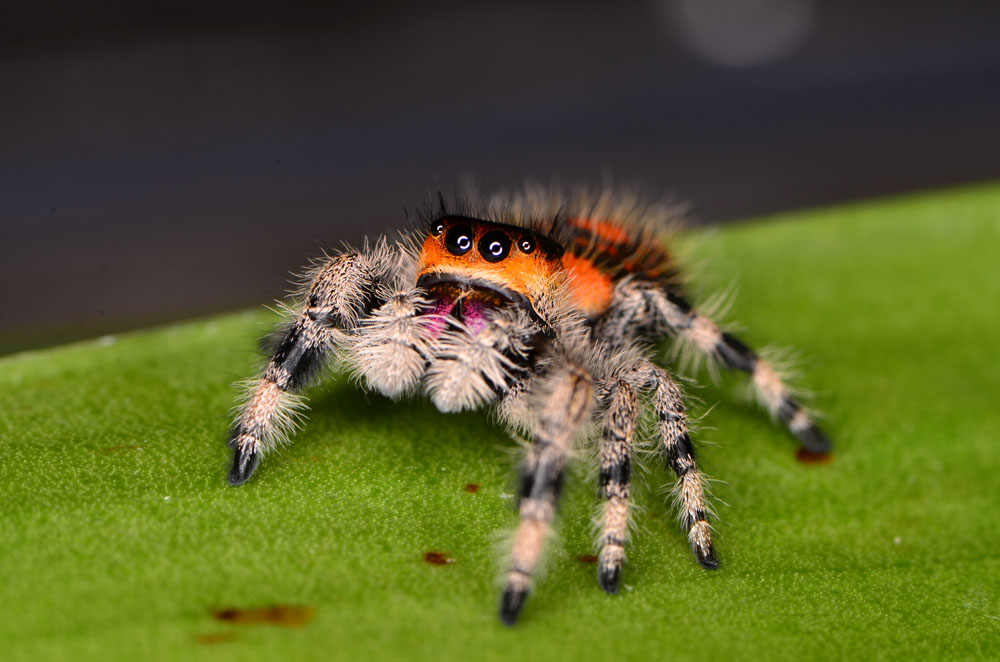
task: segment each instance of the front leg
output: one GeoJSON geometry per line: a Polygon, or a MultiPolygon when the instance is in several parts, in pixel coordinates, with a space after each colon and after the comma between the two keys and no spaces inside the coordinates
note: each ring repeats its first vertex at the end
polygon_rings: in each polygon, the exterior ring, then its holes
{"type": "Polygon", "coordinates": [[[372,251],[346,253],[329,259],[320,266],[304,292],[298,313],[280,336],[273,354],[261,377],[248,384],[246,401],[240,406],[229,444],[233,450],[233,460],[228,479],[229,484],[235,486],[246,482],[256,469],[263,454],[288,437],[305,403],[297,393],[309,384],[338,347],[342,346],[362,318],[385,299],[385,284],[396,270],[397,259],[382,240],[372,251]]]}

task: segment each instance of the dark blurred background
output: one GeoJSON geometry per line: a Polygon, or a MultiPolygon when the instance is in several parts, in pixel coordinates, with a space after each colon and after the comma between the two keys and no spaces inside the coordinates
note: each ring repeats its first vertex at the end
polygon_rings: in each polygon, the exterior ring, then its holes
{"type": "Polygon", "coordinates": [[[795,208],[1000,177],[1000,3],[967,1],[676,0],[624,3],[447,2],[334,5],[299,3],[95,1],[84,3],[39,0],[0,9],[0,353],[257,304],[282,295],[288,275],[321,247],[399,226],[403,207],[420,203],[436,182],[449,189],[465,173],[476,175],[485,189],[515,185],[526,177],[598,182],[605,174],[689,202],[698,222],[718,222],[795,208]]]}

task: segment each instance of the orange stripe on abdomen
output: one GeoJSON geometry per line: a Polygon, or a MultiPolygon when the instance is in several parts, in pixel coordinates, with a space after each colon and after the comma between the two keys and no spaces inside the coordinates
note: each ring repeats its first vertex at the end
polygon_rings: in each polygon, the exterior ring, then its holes
{"type": "Polygon", "coordinates": [[[588,235],[594,236],[601,240],[615,244],[626,244],[633,240],[621,225],[612,221],[574,217],[567,219],[568,224],[588,235]]]}
{"type": "Polygon", "coordinates": [[[562,258],[562,264],[569,277],[569,286],[575,306],[592,319],[602,314],[610,307],[614,292],[614,285],[611,277],[602,271],[589,260],[567,252],[562,258]]]}
{"type": "Polygon", "coordinates": [[[629,275],[645,280],[666,283],[674,281],[677,275],[674,261],[659,237],[650,232],[638,229],[632,230],[614,221],[574,217],[566,220],[572,230],[569,250],[579,258],[589,262],[591,267],[599,270],[611,279],[612,284],[629,275]]]}

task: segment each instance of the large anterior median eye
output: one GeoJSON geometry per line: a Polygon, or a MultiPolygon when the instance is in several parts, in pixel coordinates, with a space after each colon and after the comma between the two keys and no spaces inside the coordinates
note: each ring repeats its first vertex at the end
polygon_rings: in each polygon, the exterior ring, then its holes
{"type": "Polygon", "coordinates": [[[495,263],[500,261],[507,257],[509,253],[511,245],[511,240],[504,231],[494,230],[487,233],[479,240],[478,247],[479,253],[486,261],[495,263]]]}
{"type": "Polygon", "coordinates": [[[458,256],[464,255],[472,248],[473,242],[473,234],[471,228],[466,225],[458,225],[451,228],[448,232],[445,238],[445,245],[449,253],[458,256]]]}

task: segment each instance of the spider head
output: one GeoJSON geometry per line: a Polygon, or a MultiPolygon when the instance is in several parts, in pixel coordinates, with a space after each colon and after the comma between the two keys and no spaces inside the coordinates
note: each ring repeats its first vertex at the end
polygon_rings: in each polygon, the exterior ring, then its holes
{"type": "Polygon", "coordinates": [[[421,252],[418,273],[418,286],[430,287],[442,284],[465,291],[485,291],[509,301],[528,305],[532,308],[539,297],[552,290],[562,269],[563,247],[552,239],[526,228],[461,216],[443,216],[431,222],[421,252]]]}

